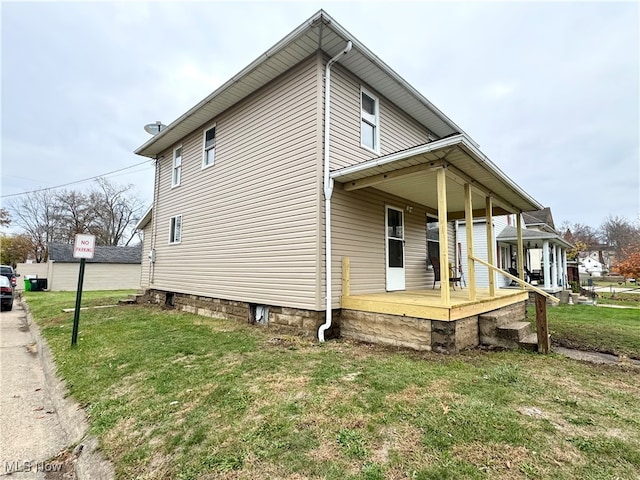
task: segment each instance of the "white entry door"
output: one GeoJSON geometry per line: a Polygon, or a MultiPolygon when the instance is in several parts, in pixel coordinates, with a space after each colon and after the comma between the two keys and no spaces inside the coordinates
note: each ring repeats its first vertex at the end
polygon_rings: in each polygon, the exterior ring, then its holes
{"type": "Polygon", "coordinates": [[[405,283],[404,224],[403,210],[387,206],[386,209],[386,268],[386,291],[405,290],[405,283]]]}

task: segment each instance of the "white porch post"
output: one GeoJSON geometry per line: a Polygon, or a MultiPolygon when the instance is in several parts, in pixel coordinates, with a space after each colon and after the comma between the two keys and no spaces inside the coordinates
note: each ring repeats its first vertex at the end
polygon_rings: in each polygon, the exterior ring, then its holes
{"type": "Polygon", "coordinates": [[[548,290],[551,286],[550,273],[550,262],[549,241],[544,239],[543,244],[543,258],[544,280],[544,288],[548,290]]]}
{"type": "MultiPolygon", "coordinates": [[[[516,218],[517,232],[517,265],[518,275],[521,280],[524,280],[524,262],[523,264],[524,256],[524,251],[522,233],[522,224],[521,215],[522,214],[518,213],[516,218]]],[[[525,287],[524,284],[520,284],[520,289],[524,290],[525,287]]]]}
{"type": "Polygon", "coordinates": [[[446,184],[446,171],[444,167],[440,167],[437,171],[438,218],[439,243],[440,263],[440,272],[441,300],[442,304],[448,306],[450,303],[449,278],[448,244],[447,213],[446,184]]]}
{"type": "Polygon", "coordinates": [[[568,288],[568,281],[567,260],[567,255],[566,248],[562,248],[562,268],[563,276],[562,274],[563,282],[563,288],[566,289],[568,288]]]}
{"type": "MultiPolygon", "coordinates": [[[[495,265],[494,252],[494,248],[492,212],[492,198],[488,195],[485,200],[486,218],[487,251],[487,262],[492,265],[495,265]]],[[[488,269],[489,281],[489,293],[490,297],[495,297],[495,274],[492,269],[488,269]]]]}
{"type": "Polygon", "coordinates": [[[468,264],[469,292],[469,301],[476,301],[476,289],[475,266],[475,262],[472,258],[474,254],[473,227],[473,210],[471,185],[469,183],[465,183],[464,187],[465,195],[465,221],[466,233],[468,264]]]}
{"type": "Polygon", "coordinates": [[[551,285],[554,289],[558,287],[558,249],[557,245],[553,245],[553,260],[551,268],[552,280],[552,285],[551,285]]]}

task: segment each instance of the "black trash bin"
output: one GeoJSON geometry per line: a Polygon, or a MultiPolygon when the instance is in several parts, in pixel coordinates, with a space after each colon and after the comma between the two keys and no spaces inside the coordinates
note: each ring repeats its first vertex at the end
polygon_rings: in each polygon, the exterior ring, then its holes
{"type": "Polygon", "coordinates": [[[43,291],[47,289],[48,283],[46,278],[43,279],[39,278],[33,278],[35,279],[30,279],[31,285],[31,291],[43,291]]]}

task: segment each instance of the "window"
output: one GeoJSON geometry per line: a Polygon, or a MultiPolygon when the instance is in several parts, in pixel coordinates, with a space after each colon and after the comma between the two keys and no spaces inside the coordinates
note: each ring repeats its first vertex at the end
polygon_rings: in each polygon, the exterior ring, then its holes
{"type": "Polygon", "coordinates": [[[181,177],[182,152],[182,145],[174,150],[173,162],[172,181],[172,187],[180,185],[181,177]]]}
{"type": "Polygon", "coordinates": [[[170,222],[170,233],[169,242],[170,244],[175,243],[180,243],[181,241],[182,215],[171,217],[170,222]]]}
{"type": "Polygon", "coordinates": [[[203,168],[213,165],[215,161],[216,132],[216,128],[214,124],[214,126],[208,129],[204,133],[204,147],[202,167],[203,168]]]}
{"type": "Polygon", "coordinates": [[[437,219],[432,217],[427,216],[426,223],[427,251],[428,259],[440,259],[439,229],[439,224],[437,219]]]}
{"type": "Polygon", "coordinates": [[[361,92],[361,145],[378,153],[379,151],[379,110],[378,99],[363,89],[361,92]]]}

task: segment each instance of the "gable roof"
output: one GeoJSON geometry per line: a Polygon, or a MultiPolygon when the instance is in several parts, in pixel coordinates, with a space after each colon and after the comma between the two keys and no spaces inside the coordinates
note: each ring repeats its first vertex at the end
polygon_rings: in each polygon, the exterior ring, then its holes
{"type": "MultiPolygon", "coordinates": [[[[141,264],[142,252],[142,245],[130,247],[110,246],[95,246],[95,254],[93,259],[86,259],[87,263],[131,264],[141,264]]],[[[58,263],[79,263],[80,259],[73,257],[74,245],[66,244],[58,244],[52,243],[48,245],[49,260],[58,263]]]]}
{"type": "Polygon", "coordinates": [[[353,45],[351,52],[340,59],[339,63],[360,78],[364,79],[370,87],[396,105],[433,133],[441,137],[465,132],[450,119],[324,11],[319,11],[207,97],[197,104],[136,150],[136,154],[153,158],[189,134],[285,72],[318,50],[322,50],[331,58],[343,50],[347,41],[351,41],[353,45]]]}
{"type": "Polygon", "coordinates": [[[550,227],[551,229],[555,231],[554,221],[552,216],[550,207],[546,207],[540,210],[536,211],[523,212],[523,220],[526,226],[530,226],[537,225],[550,227]]]}

